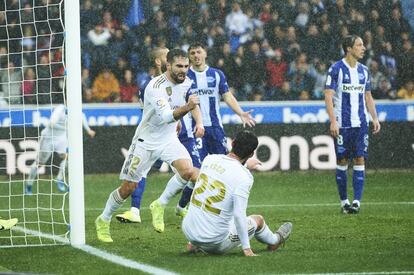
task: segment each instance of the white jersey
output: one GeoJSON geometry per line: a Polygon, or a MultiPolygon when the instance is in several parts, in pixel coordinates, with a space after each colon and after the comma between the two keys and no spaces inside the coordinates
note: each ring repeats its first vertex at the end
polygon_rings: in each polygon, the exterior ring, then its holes
{"type": "Polygon", "coordinates": [[[63,105],[58,105],[53,111],[50,117],[50,118],[49,122],[45,128],[42,132],[42,135],[52,137],[54,137],[66,135],[66,120],[67,122],[66,110],[65,105],[61,104],[63,105]]]}
{"type": "Polygon", "coordinates": [[[200,171],[200,175],[193,192],[188,212],[183,221],[183,230],[188,240],[200,243],[218,243],[222,241],[229,235],[231,224],[233,223],[234,197],[239,196],[248,199],[253,182],[253,177],[248,169],[246,168],[238,161],[225,155],[208,155],[204,160],[200,171]]]}
{"type": "Polygon", "coordinates": [[[137,128],[132,142],[140,141],[148,150],[156,149],[168,143],[172,140],[177,138],[176,130],[177,122],[173,116],[173,111],[178,108],[185,105],[190,92],[189,90],[192,82],[189,78],[186,78],[184,82],[180,84],[175,84],[169,81],[165,73],[152,79],[145,88],[145,94],[142,120],[137,128]]]}

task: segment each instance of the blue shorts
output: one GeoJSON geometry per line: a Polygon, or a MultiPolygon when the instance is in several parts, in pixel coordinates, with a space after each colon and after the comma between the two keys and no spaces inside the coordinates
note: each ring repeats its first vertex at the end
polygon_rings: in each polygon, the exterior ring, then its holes
{"type": "Polygon", "coordinates": [[[194,167],[199,168],[201,167],[200,155],[196,144],[196,140],[193,138],[189,138],[185,139],[180,139],[181,144],[182,143],[189,153],[191,157],[193,164],[194,167]]]}
{"type": "Polygon", "coordinates": [[[228,154],[227,144],[227,140],[225,136],[223,128],[219,127],[205,127],[205,135],[201,138],[197,138],[196,143],[197,141],[197,146],[200,156],[201,161],[203,161],[205,157],[209,154],[228,154]]]}
{"type": "Polygon", "coordinates": [[[334,139],[335,143],[335,148],[336,156],[337,160],[346,159],[352,159],[358,157],[362,157],[367,158],[368,154],[368,129],[367,125],[362,127],[354,128],[341,128],[339,131],[339,136],[334,139]]]}

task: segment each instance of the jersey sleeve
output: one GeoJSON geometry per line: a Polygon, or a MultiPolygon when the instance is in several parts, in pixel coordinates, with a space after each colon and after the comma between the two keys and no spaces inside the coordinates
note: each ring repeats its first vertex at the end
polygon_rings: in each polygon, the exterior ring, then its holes
{"type": "Polygon", "coordinates": [[[176,121],[173,115],[173,111],[170,106],[167,100],[161,96],[157,96],[157,94],[161,94],[155,89],[151,89],[151,88],[147,86],[145,90],[145,100],[151,105],[152,105],[156,113],[161,119],[163,122],[167,123],[171,123],[176,121]]]}
{"type": "Polygon", "coordinates": [[[243,249],[247,249],[250,248],[250,243],[248,233],[248,228],[246,214],[247,204],[248,200],[246,198],[242,198],[237,196],[234,199],[233,204],[234,202],[234,208],[233,212],[234,220],[237,232],[238,235],[243,249]]]}
{"type": "Polygon", "coordinates": [[[217,70],[217,72],[219,75],[220,79],[218,89],[219,87],[219,94],[222,95],[227,92],[229,91],[229,89],[226,77],[222,71],[221,70],[217,70]]]}
{"type": "Polygon", "coordinates": [[[367,69],[366,72],[367,75],[366,76],[367,80],[365,84],[365,92],[371,91],[371,75],[369,71],[367,69]]]}
{"type": "Polygon", "coordinates": [[[327,80],[326,79],[325,89],[337,90],[338,80],[338,73],[339,75],[338,69],[337,69],[333,66],[331,66],[328,71],[327,80]]]}
{"type": "Polygon", "coordinates": [[[252,185],[253,185],[253,181],[248,181],[241,183],[239,183],[234,192],[234,195],[247,199],[248,199],[252,185]]]}

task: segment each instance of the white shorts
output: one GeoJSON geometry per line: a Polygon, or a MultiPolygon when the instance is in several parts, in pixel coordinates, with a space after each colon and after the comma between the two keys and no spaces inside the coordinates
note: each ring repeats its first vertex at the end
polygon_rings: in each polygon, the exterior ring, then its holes
{"type": "Polygon", "coordinates": [[[171,166],[174,161],[180,159],[189,159],[191,162],[191,158],[185,147],[176,139],[162,147],[158,148],[154,150],[149,150],[144,147],[142,142],[138,141],[132,144],[129,150],[128,155],[125,160],[120,174],[120,179],[135,182],[139,182],[142,177],[146,177],[149,171],[156,160],[160,159],[166,162],[171,166]]]}
{"type": "Polygon", "coordinates": [[[66,133],[61,134],[53,136],[51,136],[49,132],[42,131],[39,144],[39,163],[41,164],[45,164],[53,153],[55,152],[59,154],[66,154],[67,150],[67,140],[66,133]]]}
{"type": "MultiPolygon", "coordinates": [[[[199,243],[190,241],[193,245],[205,252],[215,254],[223,254],[227,252],[236,247],[240,246],[241,244],[236,228],[234,221],[230,226],[229,233],[227,237],[222,241],[218,243],[199,243]]],[[[257,223],[252,217],[248,216],[247,218],[248,234],[249,239],[252,239],[257,229],[257,223]]]]}

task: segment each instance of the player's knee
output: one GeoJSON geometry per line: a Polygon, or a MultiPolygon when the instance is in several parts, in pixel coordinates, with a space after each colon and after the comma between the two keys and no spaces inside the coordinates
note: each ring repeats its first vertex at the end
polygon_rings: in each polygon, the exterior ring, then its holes
{"type": "Polygon", "coordinates": [[[129,195],[133,193],[137,186],[137,183],[129,181],[124,181],[120,188],[119,189],[120,196],[123,198],[127,198],[129,195]]]}
{"type": "Polygon", "coordinates": [[[348,159],[344,158],[345,159],[341,159],[337,160],[337,165],[339,165],[344,166],[348,164],[348,159]]]}
{"type": "Polygon", "coordinates": [[[182,169],[179,172],[180,177],[186,181],[192,180],[193,172],[193,171],[192,167],[186,167],[182,169]]]}
{"type": "Polygon", "coordinates": [[[365,161],[364,157],[358,157],[354,159],[353,162],[354,165],[364,165],[365,161]]]}
{"type": "Polygon", "coordinates": [[[264,219],[262,215],[251,215],[250,217],[255,221],[257,225],[257,229],[258,231],[262,229],[264,227],[265,223],[264,219]]]}

